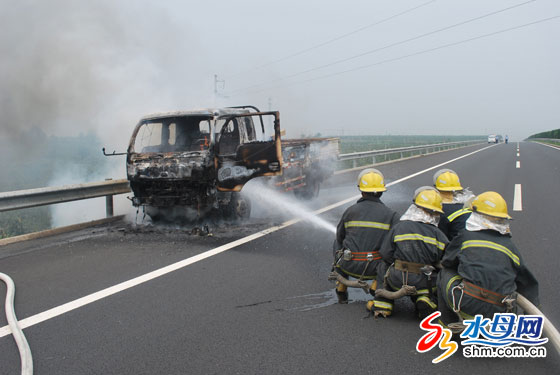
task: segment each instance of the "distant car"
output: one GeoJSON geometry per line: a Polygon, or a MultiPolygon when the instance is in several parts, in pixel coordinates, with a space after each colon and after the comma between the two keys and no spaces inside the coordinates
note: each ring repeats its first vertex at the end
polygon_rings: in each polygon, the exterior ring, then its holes
{"type": "Polygon", "coordinates": [[[495,135],[489,135],[488,138],[488,143],[497,143],[497,136],[495,135]]]}

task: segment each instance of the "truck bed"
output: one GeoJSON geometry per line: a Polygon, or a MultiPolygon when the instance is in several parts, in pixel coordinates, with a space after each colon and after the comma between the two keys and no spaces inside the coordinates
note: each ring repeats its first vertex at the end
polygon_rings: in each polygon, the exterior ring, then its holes
{"type": "Polygon", "coordinates": [[[321,183],[333,174],[335,168],[335,164],[338,159],[339,149],[339,138],[306,138],[304,139],[282,139],[283,171],[282,175],[278,176],[273,179],[274,185],[278,188],[285,191],[292,191],[298,196],[307,199],[315,197],[318,193],[321,183]]]}

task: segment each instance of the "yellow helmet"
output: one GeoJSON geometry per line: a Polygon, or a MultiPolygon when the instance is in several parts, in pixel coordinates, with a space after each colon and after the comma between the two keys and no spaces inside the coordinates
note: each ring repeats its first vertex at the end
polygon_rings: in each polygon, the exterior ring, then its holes
{"type": "Polygon", "coordinates": [[[361,178],[366,174],[372,172],[377,173],[382,175],[380,171],[374,168],[367,168],[363,170],[362,170],[359,175],[357,179],[357,182],[358,186],[359,186],[361,178]]]}
{"type": "Polygon", "coordinates": [[[361,172],[358,178],[358,186],[360,191],[365,192],[383,192],[387,190],[384,184],[384,178],[382,173],[376,169],[372,168],[368,168],[361,172]]]}
{"type": "Polygon", "coordinates": [[[434,212],[443,213],[442,204],[442,198],[440,194],[437,190],[432,187],[425,186],[417,189],[415,192],[413,201],[415,205],[434,212]]]}
{"type": "Polygon", "coordinates": [[[434,175],[434,184],[437,189],[441,191],[459,191],[463,190],[458,175],[453,170],[447,169],[442,169],[437,171],[434,175]]]}
{"type": "Polygon", "coordinates": [[[508,215],[507,204],[506,202],[500,194],[496,192],[489,191],[478,195],[471,203],[470,207],[472,211],[476,212],[493,217],[511,219],[511,216],[508,215]]]}

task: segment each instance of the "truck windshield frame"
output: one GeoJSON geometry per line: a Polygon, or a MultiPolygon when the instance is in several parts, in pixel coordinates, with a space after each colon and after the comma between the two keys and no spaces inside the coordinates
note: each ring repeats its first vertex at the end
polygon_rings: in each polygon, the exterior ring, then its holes
{"type": "Polygon", "coordinates": [[[206,116],[177,116],[173,117],[167,117],[148,119],[141,121],[137,126],[135,130],[129,146],[130,153],[167,153],[200,152],[207,151],[213,142],[213,136],[214,122],[212,117],[206,116]]]}

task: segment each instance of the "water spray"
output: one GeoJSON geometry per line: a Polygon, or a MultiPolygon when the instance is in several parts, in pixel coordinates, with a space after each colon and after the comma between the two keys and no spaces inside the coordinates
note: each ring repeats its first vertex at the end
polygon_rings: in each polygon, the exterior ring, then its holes
{"type": "Polygon", "coordinates": [[[310,223],[317,227],[334,234],[336,233],[336,226],[323,219],[304,206],[301,201],[290,195],[270,187],[263,183],[254,181],[245,185],[242,191],[242,193],[254,200],[256,199],[260,202],[262,202],[261,206],[266,207],[273,206],[281,212],[286,212],[310,223]]]}

